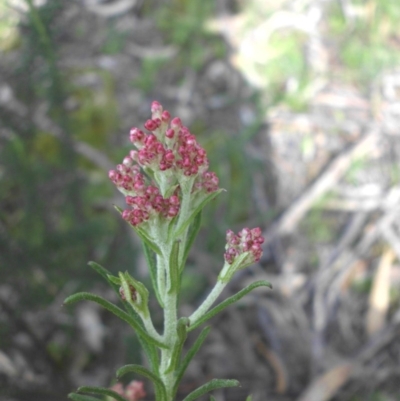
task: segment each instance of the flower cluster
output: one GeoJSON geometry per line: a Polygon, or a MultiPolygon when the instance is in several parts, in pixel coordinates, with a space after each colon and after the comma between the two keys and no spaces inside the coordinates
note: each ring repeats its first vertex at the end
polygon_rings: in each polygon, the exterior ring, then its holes
{"type": "Polygon", "coordinates": [[[117,166],[117,170],[110,170],[109,177],[114,183],[126,196],[126,203],[133,208],[124,210],[122,217],[135,226],[149,219],[153,213],[166,217],[174,217],[179,213],[180,198],[175,194],[168,198],[163,198],[160,193],[159,189],[155,186],[150,185],[146,185],[144,176],[137,165],[132,165],[132,160],[125,158],[123,164],[117,166]]]}
{"type": "Polygon", "coordinates": [[[180,183],[187,177],[194,177],[192,191],[210,193],[218,190],[218,178],[215,173],[208,171],[209,164],[205,150],[198,144],[194,135],[184,126],[178,117],[171,119],[170,113],[162,108],[158,102],[154,101],[151,107],[153,117],[145,122],[144,128],[151,133],[146,133],[138,128],[132,128],[130,132],[130,140],[135,147],[116,169],[109,172],[109,178],[126,197],[126,203],[132,208],[124,211],[122,217],[133,225],[136,226],[156,215],[171,219],[179,213],[180,203],[180,183]],[[164,198],[159,189],[166,180],[169,188],[177,188],[172,196],[164,198]],[[147,173],[154,180],[149,186],[143,172],[147,173]]]}
{"type": "Polygon", "coordinates": [[[124,386],[120,383],[118,383],[111,387],[111,390],[115,391],[118,394],[127,399],[127,401],[138,401],[145,397],[146,393],[144,389],[144,383],[140,381],[131,381],[124,389],[124,386]]]}
{"type": "Polygon", "coordinates": [[[245,228],[240,231],[237,235],[232,230],[227,230],[226,238],[227,242],[225,249],[226,250],[224,257],[227,263],[231,265],[237,257],[247,252],[248,255],[243,262],[243,265],[248,265],[259,261],[262,255],[262,249],[261,245],[263,244],[264,240],[261,229],[257,227],[253,229],[245,228]]]}

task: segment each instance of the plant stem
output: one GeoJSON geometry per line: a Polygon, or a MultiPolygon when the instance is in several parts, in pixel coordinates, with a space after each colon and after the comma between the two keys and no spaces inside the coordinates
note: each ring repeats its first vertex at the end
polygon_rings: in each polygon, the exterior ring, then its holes
{"type": "Polygon", "coordinates": [[[163,292],[164,312],[164,342],[168,345],[169,349],[161,349],[161,357],[160,376],[166,388],[167,396],[167,401],[173,401],[174,371],[167,372],[171,359],[174,345],[178,339],[177,330],[177,301],[178,295],[175,290],[171,291],[170,263],[170,256],[172,249],[172,245],[164,246],[162,258],[163,272],[165,276],[163,292]]]}
{"type": "Polygon", "coordinates": [[[203,302],[191,316],[189,318],[191,326],[206,313],[221,293],[227,284],[227,283],[218,280],[216,284],[212,290],[203,302]]]}

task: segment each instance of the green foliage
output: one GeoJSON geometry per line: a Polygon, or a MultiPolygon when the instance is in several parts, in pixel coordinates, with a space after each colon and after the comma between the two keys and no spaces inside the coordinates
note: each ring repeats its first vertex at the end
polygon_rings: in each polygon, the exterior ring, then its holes
{"type": "Polygon", "coordinates": [[[189,2],[182,0],[173,0],[173,1],[159,10],[156,18],[159,28],[167,34],[168,40],[184,48],[190,44],[195,43],[197,39],[203,35],[203,29],[206,18],[210,16],[213,10],[214,6],[212,2],[189,2]]]}
{"type": "Polygon", "coordinates": [[[210,49],[216,57],[220,57],[224,55],[224,50],[225,46],[221,46],[222,40],[213,36],[205,32],[204,25],[207,18],[211,17],[215,6],[213,2],[201,1],[194,1],[174,0],[160,8],[156,14],[156,19],[158,27],[164,34],[168,42],[178,46],[181,50],[179,53],[176,61],[180,66],[187,65],[196,70],[200,69],[204,64],[205,59],[209,56],[210,49]]]}
{"type": "MultiPolygon", "coordinates": [[[[267,217],[259,214],[250,197],[254,187],[254,172],[259,171],[265,168],[262,161],[252,158],[244,151],[249,143],[259,131],[261,122],[256,121],[253,125],[238,132],[228,132],[215,131],[203,139],[204,146],[210,159],[210,163],[220,180],[220,186],[227,191],[210,204],[210,208],[204,211],[203,218],[203,227],[212,227],[212,230],[208,229],[205,239],[207,248],[213,253],[218,253],[224,246],[226,229],[244,222],[255,216],[265,221],[267,217]],[[247,202],[242,202],[243,194],[247,194],[247,202]]],[[[200,133],[208,130],[204,126],[197,129],[200,133]]]]}
{"type": "Polygon", "coordinates": [[[400,58],[398,54],[396,40],[398,36],[398,20],[400,16],[399,8],[392,0],[370,1],[354,1],[351,5],[358,13],[351,18],[345,16],[338,2],[331,2],[329,11],[328,27],[340,51],[340,59],[345,68],[343,72],[348,80],[360,84],[366,85],[377,77],[382,71],[398,65],[400,58]]]}
{"type": "Polygon", "coordinates": [[[356,396],[351,399],[351,401],[390,401],[395,400],[399,401],[400,397],[393,398],[393,397],[387,395],[383,392],[379,391],[374,391],[373,393],[362,397],[356,396]]]}
{"type": "Polygon", "coordinates": [[[72,82],[77,76],[81,81],[85,76],[99,83],[94,87],[78,84],[71,84],[69,90],[70,100],[76,102],[76,106],[70,114],[71,125],[71,129],[75,137],[80,140],[93,146],[98,149],[107,149],[110,133],[116,132],[118,121],[117,107],[115,99],[114,86],[112,76],[109,72],[93,69],[86,70],[74,71],[70,78],[72,82]]]}
{"type": "Polygon", "coordinates": [[[181,290],[180,296],[183,302],[187,303],[194,302],[199,299],[202,295],[204,290],[208,285],[207,280],[203,274],[199,271],[198,266],[190,265],[186,266],[186,270],[184,275],[182,275],[181,290]]]}
{"type": "Polygon", "coordinates": [[[118,31],[114,25],[114,24],[110,23],[107,33],[106,39],[103,45],[103,53],[105,54],[114,55],[120,53],[124,48],[126,41],[127,33],[118,31]]]}
{"type": "Polygon", "coordinates": [[[280,85],[288,79],[288,77],[295,77],[300,81],[306,72],[305,67],[305,62],[302,48],[306,39],[305,35],[296,31],[292,32],[278,32],[273,34],[270,40],[267,44],[266,52],[269,56],[269,61],[262,71],[267,77],[268,81],[275,85],[280,85]]]}
{"type": "Polygon", "coordinates": [[[352,289],[356,292],[360,294],[368,294],[371,292],[372,284],[372,278],[370,277],[366,277],[368,278],[364,278],[357,280],[353,281],[352,285],[352,289]]]}
{"type": "Polygon", "coordinates": [[[315,208],[309,212],[304,220],[301,224],[302,227],[306,232],[309,239],[312,243],[328,243],[332,241],[335,237],[336,219],[334,215],[327,212],[320,208],[315,208]]]}
{"type": "Polygon", "coordinates": [[[368,162],[368,158],[366,156],[364,157],[360,157],[353,160],[352,161],[350,166],[346,173],[344,179],[348,182],[354,185],[356,185],[360,179],[360,175],[361,173],[361,178],[365,173],[365,168],[368,162]]]}
{"type": "MultiPolygon", "coordinates": [[[[22,57],[16,62],[14,72],[8,78],[8,83],[12,86],[17,98],[29,112],[23,120],[11,111],[0,109],[0,118],[10,134],[0,149],[2,179],[0,190],[1,223],[5,229],[0,231],[0,260],[2,281],[12,284],[21,289],[19,307],[25,308],[27,304],[31,307],[48,303],[73,275],[76,280],[84,280],[87,276],[87,269],[82,269],[90,255],[94,253],[102,258],[115,258],[108,253],[119,226],[113,217],[95,204],[102,198],[108,198],[112,193],[106,176],[90,163],[76,155],[73,139],[89,143],[96,147],[107,148],[109,132],[115,130],[116,112],[111,75],[94,70],[74,73],[60,69],[57,63],[57,49],[53,42],[56,32],[54,23],[62,9],[62,1],[55,0],[37,8],[29,1],[30,11],[24,25],[25,34],[21,38],[20,48],[22,57]],[[72,83],[78,74],[96,74],[101,88],[96,92],[72,83]],[[48,105],[48,123],[32,118],[39,106],[48,105]],[[71,111],[65,107],[67,98],[76,101],[78,106],[71,111]]],[[[120,241],[120,250],[128,245],[126,241],[120,241]]]]}
{"type": "Polygon", "coordinates": [[[140,90],[144,93],[148,93],[152,91],[157,82],[157,76],[159,75],[159,71],[166,65],[166,60],[162,58],[145,58],[142,63],[140,75],[132,82],[132,87],[136,88],[140,90]]]}

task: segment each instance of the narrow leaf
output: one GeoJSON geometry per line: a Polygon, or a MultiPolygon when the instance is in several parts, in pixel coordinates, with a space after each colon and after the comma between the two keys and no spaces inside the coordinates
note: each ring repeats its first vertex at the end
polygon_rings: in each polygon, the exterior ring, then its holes
{"type": "Polygon", "coordinates": [[[190,322],[190,321],[187,317],[183,317],[178,320],[177,327],[177,339],[173,347],[170,364],[166,372],[167,373],[175,370],[178,365],[180,358],[183,346],[187,336],[187,328],[190,322]]]}
{"type": "Polygon", "coordinates": [[[166,395],[166,390],[164,385],[160,378],[152,372],[145,368],[139,365],[135,365],[131,364],[132,365],[126,365],[117,370],[116,374],[118,378],[128,373],[132,372],[137,373],[151,380],[153,383],[157,394],[156,397],[157,401],[161,397],[162,400],[166,400],[167,396],[166,395]]]}
{"type": "Polygon", "coordinates": [[[101,401],[97,398],[95,398],[90,396],[82,395],[74,393],[70,393],[69,395],[68,393],[68,398],[69,398],[74,401],[101,401]]]}
{"type": "Polygon", "coordinates": [[[161,348],[167,348],[167,346],[163,344],[151,337],[135,319],[127,313],[115,305],[101,297],[90,293],[83,292],[72,295],[65,299],[64,304],[67,305],[80,301],[85,300],[91,301],[97,303],[102,306],[121,319],[125,321],[136,331],[138,335],[143,337],[146,341],[151,343],[161,348]]]}
{"type": "Polygon", "coordinates": [[[148,245],[146,242],[142,241],[142,244],[145,257],[149,268],[150,276],[153,288],[157,299],[161,307],[164,307],[163,303],[161,299],[157,283],[157,266],[155,256],[153,251],[148,245]]]}
{"type": "Polygon", "coordinates": [[[159,368],[159,354],[157,349],[154,345],[149,343],[145,341],[142,337],[138,336],[138,337],[140,344],[144,351],[149,361],[151,369],[155,372],[158,372],[159,368]]]}
{"type": "Polygon", "coordinates": [[[175,233],[175,237],[178,238],[191,223],[198,214],[206,205],[208,203],[212,200],[222,192],[226,190],[220,189],[216,191],[211,193],[205,197],[203,201],[196,207],[187,219],[187,220],[180,225],[177,229],[175,233]]]}
{"type": "Polygon", "coordinates": [[[214,398],[211,394],[210,399],[210,401],[216,401],[215,396],[214,398]]]}
{"type": "Polygon", "coordinates": [[[192,401],[211,391],[215,389],[221,388],[234,387],[240,386],[240,383],[236,380],[216,379],[214,379],[195,390],[186,397],[185,397],[183,401],[192,401]]]}
{"type": "Polygon", "coordinates": [[[168,292],[169,294],[173,293],[177,293],[179,292],[180,282],[179,261],[178,263],[179,257],[179,251],[180,241],[178,240],[179,241],[175,241],[172,247],[169,264],[169,268],[170,286],[168,292]]]}
{"type": "Polygon", "coordinates": [[[201,332],[199,336],[194,343],[185,356],[177,372],[174,387],[173,394],[176,394],[178,387],[187,368],[191,361],[198,351],[202,345],[210,331],[210,326],[206,326],[201,332]]]}
{"type": "Polygon", "coordinates": [[[194,217],[193,224],[192,224],[190,229],[189,234],[185,248],[184,255],[183,253],[182,263],[180,267],[181,272],[184,269],[188,255],[201,227],[202,213],[201,209],[198,214],[194,217]]]}
{"type": "Polygon", "coordinates": [[[252,401],[252,395],[249,395],[246,399],[246,401],[252,401]]]}
{"type": "Polygon", "coordinates": [[[123,397],[114,391],[107,388],[97,387],[81,386],[83,387],[79,387],[77,391],[79,392],[93,394],[97,394],[111,397],[118,401],[126,401],[126,398],[123,397]]]}
{"type": "Polygon", "coordinates": [[[152,249],[156,254],[160,255],[162,254],[160,249],[159,248],[154,242],[143,229],[137,226],[132,226],[132,227],[144,243],[152,249]]]}
{"type": "Polygon", "coordinates": [[[113,274],[105,268],[99,264],[93,261],[89,261],[88,264],[92,269],[93,269],[105,279],[108,281],[108,276],[113,274]]]}
{"type": "Polygon", "coordinates": [[[268,281],[260,280],[262,281],[257,281],[251,284],[234,295],[228,298],[215,307],[209,311],[196,321],[191,323],[190,327],[188,328],[188,332],[194,329],[208,320],[220,312],[227,307],[236,302],[242,298],[250,292],[256,288],[263,286],[267,287],[272,288],[272,286],[268,281]]]}
{"type": "Polygon", "coordinates": [[[109,275],[108,274],[108,278],[111,283],[115,285],[118,289],[118,292],[121,285],[121,279],[118,277],[113,276],[109,275]]]}

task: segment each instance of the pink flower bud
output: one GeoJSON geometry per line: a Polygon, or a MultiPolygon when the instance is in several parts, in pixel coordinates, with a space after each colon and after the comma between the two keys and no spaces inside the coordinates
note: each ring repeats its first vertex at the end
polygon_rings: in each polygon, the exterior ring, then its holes
{"type": "Polygon", "coordinates": [[[162,122],[167,123],[170,121],[171,117],[170,113],[166,110],[162,112],[161,117],[162,122]]]}
{"type": "Polygon", "coordinates": [[[172,129],[174,129],[182,127],[182,123],[180,119],[181,118],[176,117],[172,119],[170,124],[172,129]]]}
{"type": "Polygon", "coordinates": [[[145,137],[145,135],[142,131],[137,128],[132,128],[130,132],[130,141],[136,146],[141,143],[142,143],[145,137]]]}
{"type": "Polygon", "coordinates": [[[165,136],[170,139],[172,139],[174,137],[175,133],[176,132],[172,129],[170,128],[166,130],[165,136]]]}
{"type": "Polygon", "coordinates": [[[148,119],[144,125],[145,128],[150,131],[155,131],[161,124],[161,120],[158,118],[154,119],[148,119]]]}
{"type": "MultiPolygon", "coordinates": [[[[134,380],[127,385],[125,389],[121,383],[117,383],[110,388],[112,390],[123,397],[128,401],[138,401],[142,399],[147,395],[144,389],[144,383],[140,381],[136,381],[134,380]]],[[[111,398],[107,396],[107,400],[111,400],[111,398]]]]}
{"type": "Polygon", "coordinates": [[[163,109],[161,105],[158,101],[153,101],[151,105],[151,112],[154,113],[162,113],[163,109]]]}
{"type": "Polygon", "coordinates": [[[146,393],[144,389],[144,383],[140,381],[132,381],[132,382],[128,384],[125,390],[125,394],[127,397],[128,401],[138,401],[146,396],[146,393]]]}
{"type": "Polygon", "coordinates": [[[131,167],[133,163],[133,162],[132,158],[128,157],[125,157],[123,160],[123,164],[128,167],[131,167]]]}

